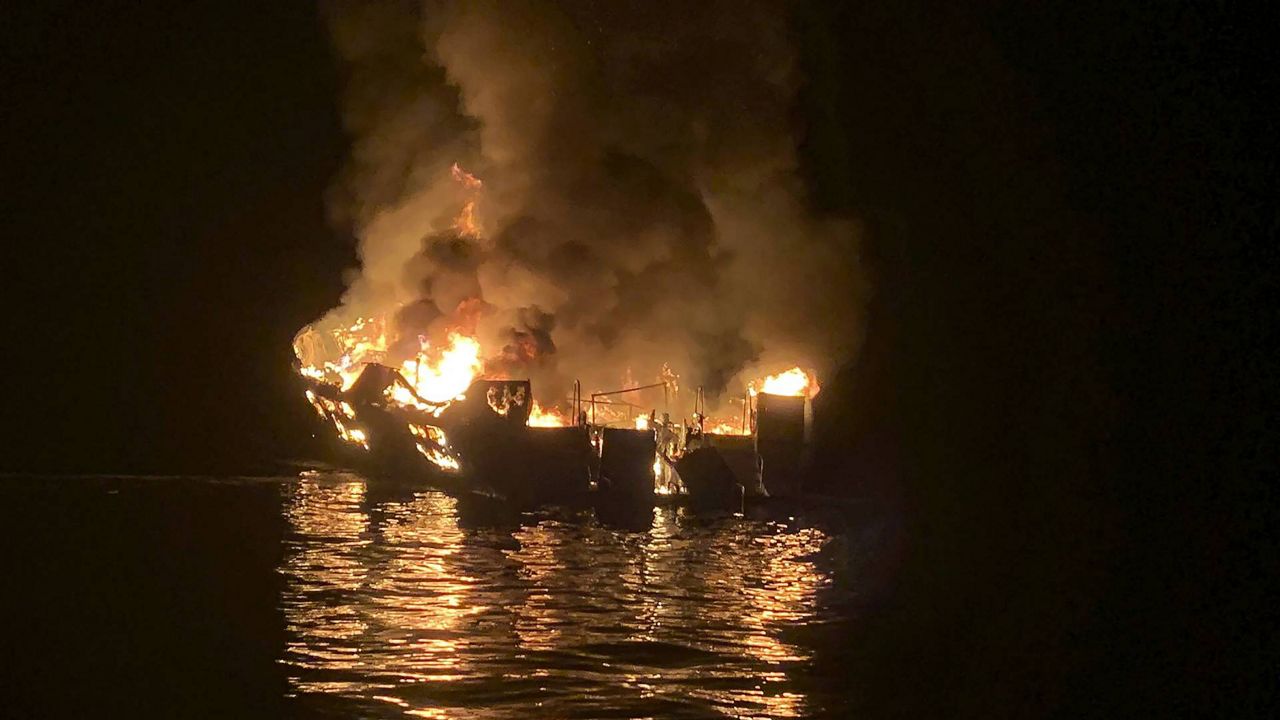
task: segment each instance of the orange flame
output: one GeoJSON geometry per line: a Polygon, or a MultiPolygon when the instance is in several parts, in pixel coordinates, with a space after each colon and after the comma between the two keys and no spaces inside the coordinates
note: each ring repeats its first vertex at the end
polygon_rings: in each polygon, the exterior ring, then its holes
{"type": "Polygon", "coordinates": [[[483,187],[483,182],[463,169],[456,161],[451,168],[451,172],[453,179],[461,184],[468,190],[478,190],[483,187]]]}
{"type": "MultiPolygon", "coordinates": [[[[480,237],[482,233],[476,214],[476,197],[471,197],[465,202],[454,223],[455,229],[461,234],[473,237],[480,237]]],[[[474,195],[483,187],[482,181],[464,170],[455,162],[450,170],[453,178],[474,195]]]]}
{"type": "Polygon", "coordinates": [[[483,369],[480,344],[475,338],[453,332],[448,335],[448,344],[438,352],[438,359],[429,363],[422,357],[404,361],[398,369],[419,396],[428,401],[438,403],[450,401],[462,395],[483,369]]]}
{"type": "Polygon", "coordinates": [[[558,411],[554,409],[548,410],[543,409],[535,400],[532,405],[527,423],[531,427],[565,427],[571,424],[570,420],[558,411]]]}
{"type": "Polygon", "coordinates": [[[463,207],[455,221],[455,228],[460,234],[475,237],[479,237],[481,233],[478,221],[475,215],[475,200],[468,200],[463,207]]]}
{"type": "MultiPolygon", "coordinates": [[[[424,343],[418,357],[405,360],[396,368],[421,399],[433,405],[423,405],[406,387],[399,385],[388,386],[388,398],[401,405],[435,412],[461,396],[483,370],[479,340],[458,332],[448,334],[446,344],[436,349],[424,343]]],[[[301,364],[298,370],[303,376],[347,390],[354,384],[366,364],[386,362],[388,340],[381,319],[361,318],[351,325],[331,332],[331,338],[341,353],[336,360],[317,360],[318,351],[307,349],[322,344],[318,332],[310,327],[304,329],[295,342],[295,350],[301,364]]]]}
{"type": "Polygon", "coordinates": [[[704,432],[716,435],[733,435],[744,436],[750,434],[748,430],[742,426],[742,421],[730,422],[719,420],[709,420],[704,422],[704,432]]]}
{"type": "Polygon", "coordinates": [[[448,453],[448,442],[443,430],[435,426],[409,423],[408,427],[411,433],[417,440],[415,445],[420,454],[439,468],[447,472],[457,472],[461,466],[457,459],[448,453]]]}
{"type": "Polygon", "coordinates": [[[768,376],[749,385],[749,391],[752,397],[762,392],[766,394],[792,396],[804,396],[812,398],[819,392],[820,388],[815,378],[797,366],[778,374],[768,376]]]}

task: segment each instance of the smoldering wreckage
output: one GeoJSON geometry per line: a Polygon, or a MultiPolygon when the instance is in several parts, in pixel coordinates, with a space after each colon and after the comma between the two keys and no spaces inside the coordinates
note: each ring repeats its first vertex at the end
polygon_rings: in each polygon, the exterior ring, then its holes
{"type": "Polygon", "coordinates": [[[331,3],[324,11],[347,79],[342,111],[353,144],[348,166],[328,197],[337,223],[353,229],[360,263],[339,305],[299,332],[293,345],[306,396],[342,455],[377,479],[417,482],[522,508],[586,497],[617,497],[638,505],[666,499],[729,507],[797,494],[808,445],[817,376],[856,355],[869,288],[860,268],[858,225],[848,218],[813,215],[800,174],[794,109],[801,77],[786,8],[778,3],[728,3],[458,2],[427,0],[421,3],[331,3]]]}

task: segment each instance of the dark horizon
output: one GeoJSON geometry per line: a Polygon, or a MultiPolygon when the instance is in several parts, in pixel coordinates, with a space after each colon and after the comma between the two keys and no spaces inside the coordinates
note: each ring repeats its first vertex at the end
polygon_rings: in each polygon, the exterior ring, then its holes
{"type": "MultiPolygon", "coordinates": [[[[1260,639],[1272,625],[1253,614],[1271,599],[1260,590],[1276,547],[1265,536],[1273,418],[1269,312],[1276,229],[1272,124],[1263,111],[1276,55],[1262,21],[1208,6],[978,3],[965,10],[922,3],[801,4],[793,12],[800,65],[801,174],[814,212],[856,217],[867,230],[861,258],[873,275],[867,339],[861,353],[821,383],[817,485],[826,493],[901,503],[910,548],[895,591],[847,641],[868,651],[843,659],[870,715],[908,714],[1110,716],[1123,712],[1248,715],[1274,699],[1275,655],[1260,639]],[[890,475],[867,475],[887,446],[901,462],[890,475]]],[[[351,230],[330,221],[326,198],[351,149],[341,118],[342,73],[317,7],[308,2],[244,8],[217,3],[145,3],[43,4],[10,9],[5,45],[8,305],[7,439],[0,470],[29,476],[74,473],[271,474],[285,460],[316,457],[311,411],[290,368],[294,332],[336,304],[357,261],[351,230]]]]}

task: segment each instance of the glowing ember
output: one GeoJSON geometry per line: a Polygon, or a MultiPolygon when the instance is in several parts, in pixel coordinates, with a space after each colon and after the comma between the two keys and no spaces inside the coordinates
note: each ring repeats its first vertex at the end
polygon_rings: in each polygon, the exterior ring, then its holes
{"type": "Polygon", "coordinates": [[[430,425],[419,425],[411,423],[407,425],[411,433],[416,437],[430,441],[442,447],[447,447],[448,443],[443,429],[430,425]]]}
{"type": "Polygon", "coordinates": [[[305,394],[309,402],[313,407],[321,418],[326,418],[327,414],[325,408],[322,403],[320,403],[317,395],[313,391],[308,389],[305,394]]]}
{"type": "Polygon", "coordinates": [[[650,419],[648,415],[638,415],[634,421],[634,427],[638,430],[645,430],[650,429],[650,419]]]}
{"type": "Polygon", "coordinates": [[[366,434],[362,429],[354,427],[347,427],[338,417],[331,417],[339,435],[344,441],[361,447],[366,450],[369,450],[368,438],[366,434]]]}
{"type": "Polygon", "coordinates": [[[820,388],[816,380],[799,367],[794,367],[789,370],[775,375],[768,376],[762,380],[750,384],[749,389],[751,395],[756,395],[762,392],[766,394],[792,396],[805,396],[811,398],[817,395],[820,388]]]}
{"type": "Polygon", "coordinates": [[[527,401],[525,386],[520,386],[514,389],[505,386],[490,387],[486,395],[486,401],[491,410],[499,416],[506,417],[513,407],[523,407],[527,401]]]}
{"type": "Polygon", "coordinates": [[[704,424],[704,432],[717,435],[749,435],[748,429],[743,428],[740,421],[731,423],[722,421],[707,420],[704,424]]]}
{"type": "Polygon", "coordinates": [[[420,441],[415,443],[418,452],[429,461],[443,470],[452,472],[460,470],[460,464],[456,458],[449,454],[447,439],[443,429],[432,425],[420,425],[409,422],[408,427],[411,434],[420,441]]]}
{"type": "Polygon", "coordinates": [[[460,470],[460,465],[456,459],[448,455],[436,448],[428,448],[421,443],[417,443],[416,448],[426,459],[441,469],[452,472],[460,470]]]}

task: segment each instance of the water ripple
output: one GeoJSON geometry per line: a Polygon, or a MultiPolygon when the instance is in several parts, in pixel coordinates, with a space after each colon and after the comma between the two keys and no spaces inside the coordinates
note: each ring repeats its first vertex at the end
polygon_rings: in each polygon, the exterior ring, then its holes
{"type": "Polygon", "coordinates": [[[293,693],[311,707],[361,716],[445,718],[607,717],[802,717],[822,712],[822,699],[801,691],[795,681],[808,670],[811,652],[785,638],[786,630],[823,621],[819,595],[833,580],[813,559],[831,537],[816,529],[730,517],[706,521],[673,508],[656,508],[648,531],[626,532],[603,526],[589,513],[531,521],[514,531],[460,528],[456,501],[435,491],[372,500],[361,477],[340,474],[311,474],[285,487],[289,530],[282,603],[289,635],[286,657],[293,693]]]}

